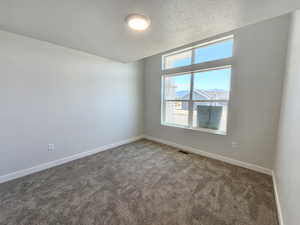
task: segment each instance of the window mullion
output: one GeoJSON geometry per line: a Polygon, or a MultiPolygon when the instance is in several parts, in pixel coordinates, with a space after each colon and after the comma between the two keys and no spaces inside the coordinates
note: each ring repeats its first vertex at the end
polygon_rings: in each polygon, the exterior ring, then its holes
{"type": "Polygon", "coordinates": [[[193,98],[194,82],[194,72],[192,72],[191,75],[190,89],[190,93],[188,107],[188,127],[192,128],[193,114],[193,103],[192,98],[193,98]]]}
{"type": "MultiPolygon", "coordinates": [[[[188,124],[189,128],[192,128],[193,118],[193,100],[192,102],[194,87],[194,72],[192,72],[191,75],[191,82],[190,87],[191,85],[190,92],[189,104],[188,109],[189,109],[188,114],[188,124]]],[[[191,67],[192,66],[195,64],[195,48],[193,48],[192,51],[192,63],[191,67]]]]}

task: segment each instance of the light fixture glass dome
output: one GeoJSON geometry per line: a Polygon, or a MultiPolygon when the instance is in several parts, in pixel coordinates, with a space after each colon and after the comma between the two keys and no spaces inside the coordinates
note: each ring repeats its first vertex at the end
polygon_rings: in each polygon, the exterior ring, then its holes
{"type": "Polygon", "coordinates": [[[150,23],[151,23],[149,18],[143,15],[136,14],[132,14],[126,17],[126,22],[129,27],[134,30],[139,31],[143,31],[147,29],[150,25],[150,23]]]}

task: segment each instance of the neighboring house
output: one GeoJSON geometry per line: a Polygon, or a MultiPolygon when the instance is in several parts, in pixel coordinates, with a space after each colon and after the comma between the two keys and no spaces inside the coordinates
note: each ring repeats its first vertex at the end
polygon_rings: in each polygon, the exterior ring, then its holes
{"type": "MultiPolygon", "coordinates": [[[[193,93],[193,99],[198,100],[224,100],[229,99],[229,92],[225,90],[217,89],[205,90],[195,89],[193,93]]],[[[177,92],[176,93],[176,98],[182,100],[189,99],[189,95],[188,91],[179,91],[177,92]]],[[[188,104],[186,103],[182,103],[179,109],[186,110],[188,109],[188,104]]],[[[216,103],[216,105],[222,105],[222,103],[216,103]]]]}
{"type": "MultiPolygon", "coordinates": [[[[202,100],[206,100],[211,99],[211,96],[203,90],[195,89],[193,92],[193,99],[202,100]]],[[[184,95],[184,99],[189,98],[187,94],[186,95],[185,97],[184,95]]]]}

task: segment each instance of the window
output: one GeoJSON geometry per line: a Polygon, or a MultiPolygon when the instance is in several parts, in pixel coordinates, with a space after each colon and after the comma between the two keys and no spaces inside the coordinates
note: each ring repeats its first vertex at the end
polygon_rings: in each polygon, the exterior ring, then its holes
{"type": "Polygon", "coordinates": [[[172,55],[170,55],[165,57],[165,63],[164,65],[166,69],[174,68],[178,67],[187,66],[192,64],[192,52],[190,51],[186,51],[172,55]]]}
{"type": "Polygon", "coordinates": [[[227,128],[228,106],[230,98],[230,93],[231,73],[233,53],[233,36],[229,36],[224,38],[187,49],[162,56],[163,73],[162,80],[162,124],[165,125],[205,131],[218,134],[226,134],[227,128]]]}
{"type": "Polygon", "coordinates": [[[232,57],[233,39],[229,39],[227,40],[221,41],[214,44],[204,45],[206,46],[200,47],[195,49],[195,62],[196,64],[199,63],[207,62],[215,60],[227,58],[232,57]]]}

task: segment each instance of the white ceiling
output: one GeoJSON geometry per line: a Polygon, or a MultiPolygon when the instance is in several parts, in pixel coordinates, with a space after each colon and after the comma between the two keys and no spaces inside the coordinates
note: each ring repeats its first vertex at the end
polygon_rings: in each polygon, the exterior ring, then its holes
{"type": "Polygon", "coordinates": [[[134,61],[149,56],[224,32],[282,14],[300,8],[300,0],[0,0],[0,29],[9,31],[80,50],[124,62],[134,61]],[[144,33],[131,31],[125,25],[124,18],[131,13],[140,13],[149,16],[152,22],[150,29],[144,33]]]}

